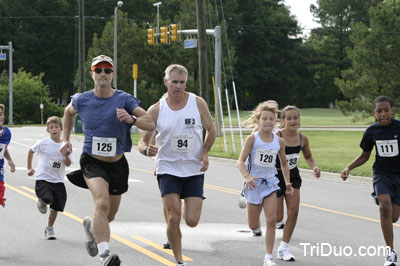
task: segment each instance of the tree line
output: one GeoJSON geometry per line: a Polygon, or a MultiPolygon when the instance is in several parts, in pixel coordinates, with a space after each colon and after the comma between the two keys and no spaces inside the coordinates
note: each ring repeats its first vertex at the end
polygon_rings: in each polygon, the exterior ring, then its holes
{"type": "MultiPolygon", "coordinates": [[[[219,24],[222,28],[223,65],[222,87],[230,92],[230,106],[234,106],[232,86],[234,80],[240,109],[251,109],[262,100],[275,99],[281,106],[292,104],[302,107],[327,107],[333,104],[345,111],[357,110],[367,113],[371,110],[371,99],[380,94],[391,96],[396,101],[400,96],[397,55],[400,51],[400,0],[319,0],[309,8],[320,27],[310,30],[303,30],[282,0],[220,0],[206,2],[207,28],[212,29],[219,24]]],[[[78,44],[78,0],[0,0],[0,45],[5,45],[11,41],[15,50],[13,55],[15,90],[14,100],[18,103],[14,123],[38,123],[40,119],[39,101],[45,102],[45,116],[61,113],[63,104],[69,103],[69,97],[77,92],[78,44]],[[24,116],[18,112],[28,112],[24,116]]],[[[133,94],[132,64],[139,64],[138,98],[142,100],[142,107],[147,108],[166,92],[163,82],[163,71],[170,63],[181,63],[189,69],[188,90],[199,93],[197,49],[183,49],[183,42],[152,46],[147,45],[147,29],[156,27],[157,9],[150,0],[125,1],[118,13],[118,88],[133,94]]],[[[91,89],[93,84],[89,74],[91,58],[102,53],[113,57],[113,15],[117,0],[85,0],[86,82],[86,88],[91,89]]],[[[196,6],[194,0],[167,0],[160,7],[160,27],[179,22],[181,29],[196,29],[196,6]]],[[[0,102],[8,105],[8,61],[0,61],[0,102]]],[[[209,77],[214,76],[214,50],[212,37],[207,36],[209,77]]],[[[210,99],[214,99],[213,90],[210,90],[210,99]]],[[[212,79],[208,85],[212,89],[212,79]]]]}

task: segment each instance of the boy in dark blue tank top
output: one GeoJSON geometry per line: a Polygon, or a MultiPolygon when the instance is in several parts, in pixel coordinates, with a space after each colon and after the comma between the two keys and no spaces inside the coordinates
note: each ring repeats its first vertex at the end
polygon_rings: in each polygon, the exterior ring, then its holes
{"type": "Polygon", "coordinates": [[[380,221],[383,234],[386,245],[390,247],[391,251],[386,255],[384,266],[397,266],[397,254],[394,248],[393,226],[392,223],[396,223],[399,218],[400,212],[400,158],[399,149],[400,121],[392,118],[393,112],[391,98],[384,96],[379,96],[374,101],[374,115],[377,121],[376,123],[367,128],[361,141],[360,146],[363,150],[361,154],[356,158],[340,173],[343,180],[347,179],[351,170],[367,162],[374,146],[376,150],[376,156],[373,168],[373,186],[374,192],[371,194],[376,197],[380,212],[380,221]]]}

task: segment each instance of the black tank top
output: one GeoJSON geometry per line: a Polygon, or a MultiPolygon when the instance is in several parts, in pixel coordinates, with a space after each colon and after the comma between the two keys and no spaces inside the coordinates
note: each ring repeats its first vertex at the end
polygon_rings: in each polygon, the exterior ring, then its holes
{"type": "MultiPolygon", "coordinates": [[[[299,133],[300,139],[300,144],[297,146],[286,146],[285,144],[285,149],[286,155],[295,154],[299,154],[301,150],[302,146],[302,135],[303,134],[299,133]]],[[[277,157],[276,163],[276,167],[279,172],[281,170],[281,166],[280,161],[277,157]]],[[[294,172],[298,172],[297,163],[299,162],[296,162],[296,167],[290,170],[292,175],[292,171],[294,172]]],[[[282,135],[281,131],[278,131],[279,136],[282,137],[282,135]]]]}

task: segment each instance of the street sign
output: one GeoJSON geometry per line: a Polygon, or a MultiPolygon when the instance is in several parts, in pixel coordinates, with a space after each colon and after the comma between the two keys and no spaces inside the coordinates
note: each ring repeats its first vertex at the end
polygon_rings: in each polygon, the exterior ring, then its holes
{"type": "Polygon", "coordinates": [[[184,40],[184,48],[197,48],[198,40],[196,39],[186,39],[188,40],[184,40]]]}
{"type": "Polygon", "coordinates": [[[4,53],[0,53],[0,60],[2,61],[6,60],[6,54],[4,53]]]}

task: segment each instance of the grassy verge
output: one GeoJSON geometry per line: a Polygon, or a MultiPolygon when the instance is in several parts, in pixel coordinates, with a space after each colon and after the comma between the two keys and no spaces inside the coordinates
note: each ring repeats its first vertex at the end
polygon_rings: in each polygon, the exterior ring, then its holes
{"type": "MultiPolygon", "coordinates": [[[[361,153],[361,149],[359,145],[363,132],[359,131],[338,131],[306,130],[300,131],[309,138],[311,150],[316,161],[322,171],[333,172],[338,173],[356,157],[361,153]]],[[[233,148],[231,135],[229,133],[226,137],[226,141],[227,151],[225,151],[225,146],[223,137],[218,137],[215,142],[209,154],[211,156],[227,158],[233,159],[237,159],[241,150],[241,143],[239,134],[234,134],[236,153],[233,152],[233,148]]],[[[372,165],[376,154],[373,152],[369,161],[361,167],[352,170],[351,174],[363,176],[372,176],[372,165]]],[[[135,146],[137,144],[140,138],[140,134],[133,134],[132,139],[135,146]]],[[[309,168],[304,159],[300,159],[299,168],[309,168]]],[[[244,141],[248,133],[243,136],[244,141]]]]}

